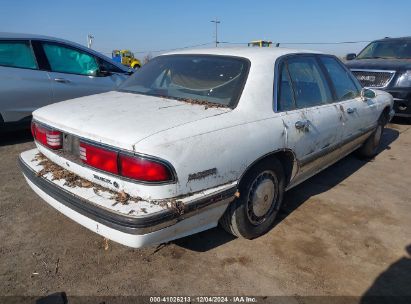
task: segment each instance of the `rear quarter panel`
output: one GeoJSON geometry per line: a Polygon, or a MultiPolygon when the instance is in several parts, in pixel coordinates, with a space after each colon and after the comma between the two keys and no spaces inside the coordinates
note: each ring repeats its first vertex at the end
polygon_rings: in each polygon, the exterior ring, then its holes
{"type": "Polygon", "coordinates": [[[176,190],[178,195],[202,190],[230,182],[239,180],[242,175],[253,162],[266,154],[284,147],[286,138],[282,121],[274,115],[256,120],[250,121],[240,114],[233,111],[222,116],[224,120],[217,116],[188,125],[182,126],[159,133],[139,142],[134,146],[137,152],[155,155],[169,161],[175,168],[178,180],[176,190]],[[193,136],[193,129],[197,131],[193,136]]]}

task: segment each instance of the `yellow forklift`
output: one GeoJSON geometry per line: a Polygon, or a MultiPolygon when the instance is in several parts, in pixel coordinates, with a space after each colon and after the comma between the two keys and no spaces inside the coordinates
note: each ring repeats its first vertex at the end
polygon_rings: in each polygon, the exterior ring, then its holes
{"type": "Polygon", "coordinates": [[[254,40],[256,41],[252,41],[249,43],[248,44],[249,47],[271,47],[272,43],[271,41],[259,40],[254,40]]]}
{"type": "Polygon", "coordinates": [[[127,50],[113,50],[112,54],[112,58],[113,60],[131,68],[136,69],[140,68],[141,67],[141,63],[138,59],[134,57],[134,55],[131,51],[127,50]]]}

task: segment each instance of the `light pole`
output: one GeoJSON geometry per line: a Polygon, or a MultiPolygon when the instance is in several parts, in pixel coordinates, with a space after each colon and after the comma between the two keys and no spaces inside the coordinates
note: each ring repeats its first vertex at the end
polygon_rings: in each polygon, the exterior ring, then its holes
{"type": "Polygon", "coordinates": [[[91,48],[94,37],[93,35],[89,34],[87,36],[87,44],[88,48],[91,48]]]}
{"type": "Polygon", "coordinates": [[[218,24],[222,23],[216,18],[216,19],[209,22],[215,23],[215,47],[218,47],[218,24]]]}

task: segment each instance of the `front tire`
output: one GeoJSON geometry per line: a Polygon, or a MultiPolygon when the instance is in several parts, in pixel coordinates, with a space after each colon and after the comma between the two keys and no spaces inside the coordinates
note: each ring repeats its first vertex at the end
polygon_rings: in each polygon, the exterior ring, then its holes
{"type": "Polygon", "coordinates": [[[363,145],[358,151],[361,157],[367,158],[371,158],[375,157],[378,151],[381,141],[385,123],[380,119],[376,128],[369,138],[365,141],[363,145]]]}
{"type": "Polygon", "coordinates": [[[283,200],[285,185],[285,177],[283,168],[280,162],[275,158],[271,158],[262,161],[253,166],[243,178],[239,186],[239,190],[240,196],[231,203],[220,220],[221,226],[228,232],[236,236],[248,239],[252,239],[261,236],[270,230],[277,216],[283,200]]]}

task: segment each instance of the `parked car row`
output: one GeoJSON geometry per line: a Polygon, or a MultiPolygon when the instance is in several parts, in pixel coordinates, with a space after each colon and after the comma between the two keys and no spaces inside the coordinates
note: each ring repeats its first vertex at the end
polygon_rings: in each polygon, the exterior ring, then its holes
{"type": "Polygon", "coordinates": [[[60,39],[44,36],[4,33],[0,33],[0,130],[7,126],[24,126],[31,121],[31,114],[36,109],[60,101],[110,91],[114,89],[131,74],[131,70],[97,52],[75,43],[60,39]]]}
{"type": "MultiPolygon", "coordinates": [[[[342,62],[334,56],[319,53],[279,48],[217,48],[186,50],[156,57],[123,82],[116,90],[52,104],[34,111],[32,127],[36,148],[22,153],[19,160],[24,175],[31,188],[49,204],[68,217],[98,234],[127,246],[138,247],[165,242],[221,225],[229,232],[237,236],[251,239],[266,233],[272,227],[287,191],[355,150],[365,157],[372,157],[377,153],[384,127],[394,114],[392,96],[384,91],[364,88],[342,62]]],[[[102,69],[100,59],[96,65],[84,60],[82,68],[87,77],[97,78],[102,69]]],[[[72,74],[53,75],[53,61],[46,56],[51,67],[44,70],[55,86],[68,85],[57,80],[72,74]]],[[[47,43],[30,40],[25,47],[29,49],[37,44],[44,54],[57,52],[53,46],[48,50],[47,43]]],[[[27,62],[27,70],[36,72],[37,62],[27,62]]]]}
{"type": "Polygon", "coordinates": [[[31,188],[49,204],[70,218],[97,233],[127,246],[138,247],[165,242],[211,228],[219,224],[235,236],[253,239],[270,230],[281,206],[285,192],[354,151],[369,159],[377,153],[384,127],[394,115],[411,117],[410,103],[411,67],[408,62],[411,55],[411,38],[384,39],[372,42],[358,55],[348,54],[346,66],[335,56],[314,52],[277,48],[228,48],[185,50],[156,57],[136,72],[88,48],[60,39],[42,36],[1,33],[0,38],[0,127],[22,125],[30,121],[36,148],[22,153],[19,160],[24,176],[31,188]]]}
{"type": "MultiPolygon", "coordinates": [[[[61,39],[43,36],[5,33],[0,33],[0,92],[0,131],[10,127],[15,128],[19,126],[26,127],[31,120],[32,111],[43,106],[64,100],[115,90],[133,71],[103,55],[78,44],[61,39]]],[[[358,56],[353,53],[348,55],[346,64],[357,78],[363,87],[384,90],[390,93],[394,99],[395,116],[411,118],[411,65],[409,61],[411,57],[411,36],[402,38],[386,38],[371,42],[358,56]]]]}

